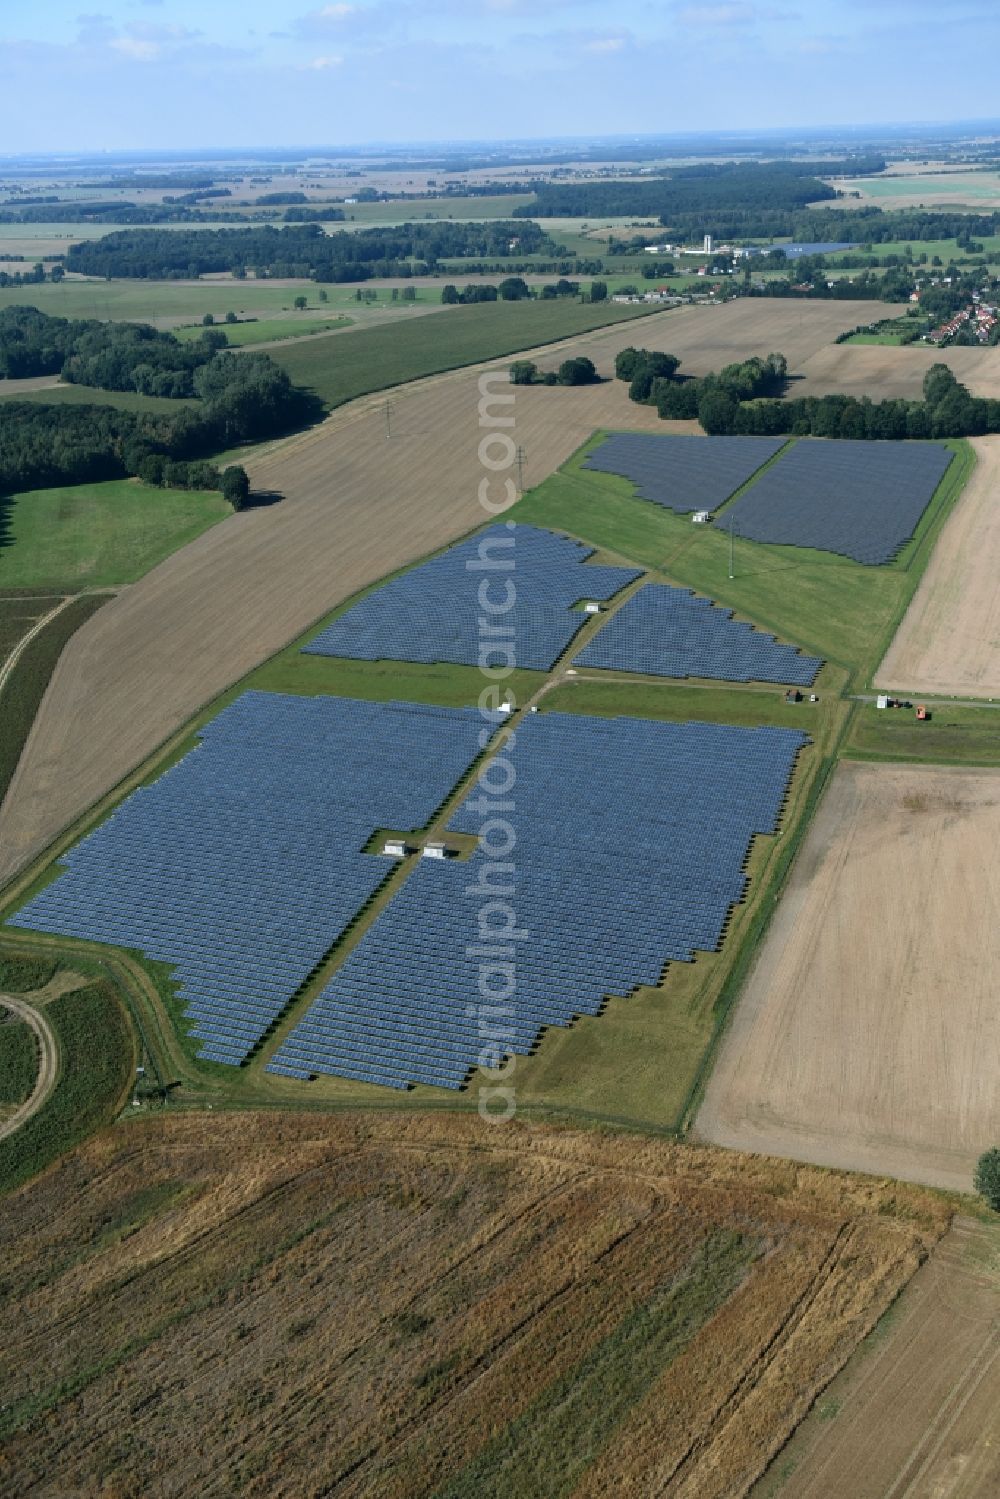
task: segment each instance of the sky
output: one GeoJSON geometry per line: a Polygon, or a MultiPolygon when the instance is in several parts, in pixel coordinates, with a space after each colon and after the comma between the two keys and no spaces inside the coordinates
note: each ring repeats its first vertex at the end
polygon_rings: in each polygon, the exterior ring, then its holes
{"type": "Polygon", "coordinates": [[[977,68],[974,59],[995,56],[1000,37],[1000,6],[989,0],[780,0],[771,4],[741,0],[439,0],[289,0],[92,0],[92,11],[73,0],[0,1],[0,153],[358,144],[375,141],[484,140],[617,133],[651,133],[968,119],[996,113],[991,67],[977,68]]]}

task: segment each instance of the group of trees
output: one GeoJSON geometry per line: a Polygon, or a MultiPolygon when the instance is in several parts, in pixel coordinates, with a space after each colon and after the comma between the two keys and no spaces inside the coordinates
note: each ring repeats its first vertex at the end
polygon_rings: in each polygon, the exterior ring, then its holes
{"type": "Polygon", "coordinates": [[[616,359],[616,376],[629,382],[631,399],[655,406],[662,419],[695,418],[709,435],[785,435],[868,440],[890,440],[962,437],[1000,431],[1000,400],[974,397],[945,364],[934,364],[923,378],[923,401],[891,400],[876,402],[840,394],[782,400],[788,365],[781,354],[752,358],[698,379],[677,379],[678,359],[637,349],[625,349],[616,359]]]}
{"type": "Polygon", "coordinates": [[[581,356],[564,360],[556,371],[540,372],[537,365],[531,360],[516,360],[510,367],[511,382],[520,385],[578,386],[596,383],[600,378],[592,361],[588,358],[581,356]]]}
{"type": "Polygon", "coordinates": [[[442,259],[508,255],[513,243],[524,256],[556,248],[535,222],[491,221],[477,224],[440,220],[328,234],[316,223],[258,226],[240,229],[158,230],[124,230],[71,246],[65,261],[67,270],[95,276],[164,279],[228,272],[243,276],[253,270],[258,277],[303,276],[319,281],[337,282],[416,274],[436,269],[442,259]]]}
{"type": "Polygon", "coordinates": [[[779,397],[786,386],[787,363],[783,355],[772,353],[763,358],[754,356],[744,361],[727,365],[720,371],[701,378],[676,378],[680,360],[669,354],[630,347],[617,354],[615,370],[617,378],[628,381],[630,399],[639,403],[655,405],[661,418],[697,418],[715,424],[717,410],[766,397],[779,397]]]}
{"type": "Polygon", "coordinates": [[[173,398],[192,398],[200,394],[197,374],[227,343],[223,332],[207,333],[189,344],[144,324],[74,320],[49,316],[30,306],[16,306],[0,310],[0,375],[17,378],[55,374],[72,383],[173,398]]]}
{"type": "MultiPolygon", "coordinates": [[[[528,300],[537,297],[542,300],[552,300],[567,297],[577,297],[581,295],[581,283],[563,278],[535,289],[519,276],[509,276],[497,285],[485,283],[469,283],[461,292],[455,284],[447,282],[442,289],[441,301],[446,304],[459,304],[501,300],[510,301],[528,300]]],[[[608,295],[607,283],[594,280],[584,298],[592,302],[605,301],[608,295]]]]}

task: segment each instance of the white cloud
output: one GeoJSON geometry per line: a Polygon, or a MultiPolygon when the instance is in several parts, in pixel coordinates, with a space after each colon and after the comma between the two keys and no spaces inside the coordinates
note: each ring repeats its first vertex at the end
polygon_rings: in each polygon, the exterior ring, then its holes
{"type": "Polygon", "coordinates": [[[322,71],[341,66],[344,60],[342,56],[336,55],[317,56],[301,66],[303,70],[322,71]]]}
{"type": "Polygon", "coordinates": [[[620,37],[595,38],[585,44],[584,50],[596,54],[611,54],[623,50],[625,46],[625,40],[620,37]]]}
{"type": "Polygon", "coordinates": [[[120,55],[133,61],[146,62],[154,61],[160,56],[161,50],[160,44],[152,40],[129,36],[120,36],[112,39],[108,45],[120,55]]]}
{"type": "Polygon", "coordinates": [[[723,3],[721,4],[694,4],[682,6],[676,13],[678,21],[683,25],[694,28],[730,27],[749,24],[757,17],[753,7],[742,3],[723,3]]]}
{"type": "Polygon", "coordinates": [[[356,9],[354,5],[347,3],[330,3],[321,8],[316,14],[322,20],[342,20],[352,15],[356,9]]]}

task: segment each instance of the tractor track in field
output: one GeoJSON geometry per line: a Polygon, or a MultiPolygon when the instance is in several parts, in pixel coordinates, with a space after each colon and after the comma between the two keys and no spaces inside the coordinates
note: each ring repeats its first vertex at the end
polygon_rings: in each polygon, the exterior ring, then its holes
{"type": "Polygon", "coordinates": [[[8,1010],[29,1027],[35,1035],[39,1051],[39,1066],[35,1085],[29,1098],[5,1121],[0,1124],[0,1140],[7,1139],[43,1108],[57,1081],[59,1069],[59,1052],[57,1040],[46,1018],[37,1010],[22,999],[0,993],[0,1006],[8,1010]]]}

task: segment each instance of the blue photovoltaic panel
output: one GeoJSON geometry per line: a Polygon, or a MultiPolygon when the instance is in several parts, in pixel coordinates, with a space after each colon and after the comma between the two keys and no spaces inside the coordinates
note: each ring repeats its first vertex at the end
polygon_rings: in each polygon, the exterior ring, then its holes
{"type": "Polygon", "coordinates": [[[612,433],[584,459],[583,468],[613,474],[629,479],[636,487],[639,496],[678,513],[717,509],[784,445],[786,437],[728,436],[702,437],[668,434],[612,433]]]}
{"type": "Polygon", "coordinates": [[[361,852],[377,827],[420,828],[428,822],[478,754],[483,717],[475,710],[319,697],[296,697],[252,691],[244,694],[201,731],[201,744],[150,786],[137,791],[64,858],[65,872],[11,918],[16,926],[141,950],[148,958],[170,964],[203,1058],[237,1064],[244,1059],[394,866],[394,859],[361,852]]]}
{"type": "Polygon", "coordinates": [[[574,659],[574,665],[676,678],[699,677],[744,682],[756,681],[811,686],[822,663],[818,658],[802,655],[793,647],[777,643],[774,638],[732,618],[732,611],[714,606],[709,600],[677,587],[649,583],[625,600],[574,659]]]}
{"type": "MultiPolygon", "coordinates": [[[[459,1089],[475,1066],[497,1065],[502,1054],[529,1052],[543,1029],[599,1012],[607,996],[658,983],[668,961],[692,961],[695,951],[717,949],[732,905],[745,896],[745,861],[754,835],[775,832],[797,754],[807,738],[793,730],[590,718],[551,713],[522,720],[509,751],[516,773],[510,820],[516,832],[509,873],[479,850],[468,861],[421,861],[275,1054],[273,1071],[336,1075],[398,1088],[420,1083],[459,1089]],[[484,978],[480,919],[489,898],[511,903],[518,933],[500,946],[511,953],[484,978]]],[[[467,799],[451,821],[455,831],[480,834],[484,815],[476,792],[467,799]]],[[[486,924],[505,920],[499,908],[486,924]]]]}
{"type": "Polygon", "coordinates": [[[834,552],[866,565],[887,564],[911,537],[954,455],[949,449],[933,442],[911,442],[803,439],[795,443],[733,505],[727,516],[736,535],[759,542],[793,545],[834,552]]]}
{"type": "Polygon", "coordinates": [[[337,618],[305,648],[306,653],[355,659],[476,665],[505,663],[505,642],[512,642],[517,667],[549,670],[586,620],[571,607],[585,598],[606,601],[641,574],[638,569],[584,564],[595,550],[566,537],[526,525],[498,524],[377,588],[337,618]],[[484,623],[499,642],[495,656],[483,662],[484,623]]]}

